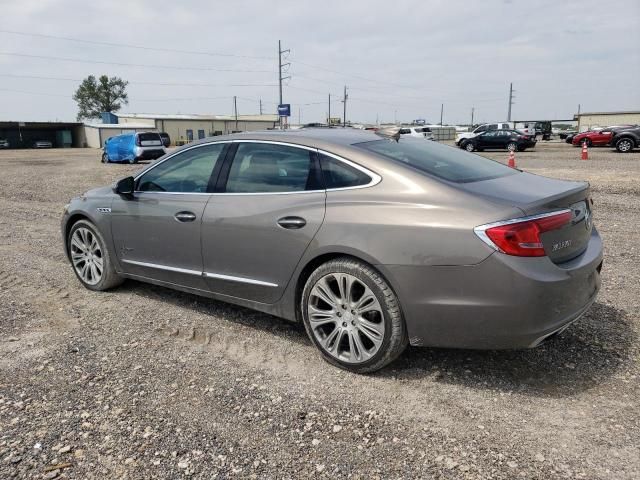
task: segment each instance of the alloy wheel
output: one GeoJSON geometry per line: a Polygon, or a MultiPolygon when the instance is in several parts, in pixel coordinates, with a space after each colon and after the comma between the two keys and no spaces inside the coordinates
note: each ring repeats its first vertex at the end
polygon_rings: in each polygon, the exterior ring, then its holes
{"type": "Polygon", "coordinates": [[[71,238],[70,251],[73,266],[79,277],[86,283],[90,285],[95,285],[101,280],[104,269],[104,260],[102,250],[97,238],[93,232],[86,228],[81,227],[75,230],[71,238]]]}
{"type": "Polygon", "coordinates": [[[315,339],[326,353],[344,362],[355,364],[366,362],[378,352],[382,345],[385,333],[384,317],[380,303],[370,288],[353,275],[342,273],[331,273],[319,279],[311,290],[307,304],[308,320],[315,339]]]}
{"type": "Polygon", "coordinates": [[[627,139],[622,139],[624,140],[619,141],[617,146],[620,152],[627,152],[631,150],[632,146],[631,141],[627,139]]]}
{"type": "Polygon", "coordinates": [[[475,147],[474,146],[472,143],[468,143],[465,147],[465,149],[469,152],[473,152],[475,147]]]}

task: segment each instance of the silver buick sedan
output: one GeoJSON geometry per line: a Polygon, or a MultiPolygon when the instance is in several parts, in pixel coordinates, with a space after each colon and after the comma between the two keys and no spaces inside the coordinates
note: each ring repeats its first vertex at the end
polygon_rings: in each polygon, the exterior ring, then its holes
{"type": "Polygon", "coordinates": [[[71,201],[62,218],[62,235],[67,256],[80,282],[88,289],[99,291],[117,287],[125,278],[148,282],[256,309],[291,321],[302,321],[311,340],[329,363],[356,372],[372,372],[392,362],[408,345],[421,346],[496,349],[534,347],[568,327],[590,307],[599,289],[603,244],[592,222],[592,204],[588,184],[547,178],[523,172],[450,146],[404,137],[385,138],[369,132],[346,129],[304,129],[299,131],[249,133],[201,140],[169,153],[134,176],[122,179],[112,186],[94,189],[71,201]]]}

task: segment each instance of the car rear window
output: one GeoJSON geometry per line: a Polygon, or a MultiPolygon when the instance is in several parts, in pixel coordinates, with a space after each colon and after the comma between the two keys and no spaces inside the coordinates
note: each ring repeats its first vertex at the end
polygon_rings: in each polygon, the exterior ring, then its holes
{"type": "Polygon", "coordinates": [[[392,160],[414,168],[420,171],[452,182],[463,183],[486,180],[515,174],[519,172],[498,162],[452,147],[433,142],[425,142],[417,139],[403,138],[401,140],[385,139],[355,144],[354,146],[383,156],[392,160]]]}

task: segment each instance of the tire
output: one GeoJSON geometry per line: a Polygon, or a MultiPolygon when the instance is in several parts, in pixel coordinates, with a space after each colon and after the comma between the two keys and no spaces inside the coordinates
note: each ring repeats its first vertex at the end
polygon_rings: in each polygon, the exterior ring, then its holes
{"type": "Polygon", "coordinates": [[[103,237],[94,224],[87,220],[78,220],[71,228],[67,240],[68,255],[71,260],[72,268],[78,279],[83,285],[87,289],[95,291],[106,291],[119,285],[125,280],[117,274],[105,242],[103,237]],[[93,245],[94,238],[98,246],[99,250],[93,249],[90,253],[94,256],[88,260],[89,266],[87,273],[83,278],[82,271],[87,262],[81,260],[74,264],[74,256],[85,257],[90,248],[83,250],[79,248],[80,244],[85,247],[93,245]],[[103,267],[98,279],[92,272],[99,272],[100,259],[103,267]],[[91,268],[92,262],[95,268],[91,268]]]}
{"type": "Polygon", "coordinates": [[[471,152],[475,151],[475,146],[472,142],[468,142],[464,144],[463,147],[466,151],[471,152]]]}
{"type": "Polygon", "coordinates": [[[509,142],[506,147],[508,151],[515,151],[519,148],[518,147],[517,143],[513,142],[509,142]]]}
{"type": "Polygon", "coordinates": [[[101,160],[102,163],[109,163],[108,155],[105,151],[102,155],[101,160]]]}
{"type": "Polygon", "coordinates": [[[625,137],[616,141],[615,146],[616,150],[621,153],[628,153],[632,151],[635,145],[633,139],[626,137],[625,137]]]}
{"type": "Polygon", "coordinates": [[[318,267],[307,280],[301,298],[300,310],[306,332],[325,360],[335,366],[356,373],[367,373],[377,371],[395,360],[404,350],[408,344],[408,338],[398,299],[388,284],[380,274],[368,265],[357,260],[345,257],[332,260],[318,267]],[[323,301],[321,297],[330,298],[321,293],[329,287],[334,299],[338,301],[333,308],[330,303],[323,301]],[[340,304],[340,298],[348,298],[345,302],[351,305],[340,304]],[[358,302],[364,313],[357,315],[358,302]],[[348,291],[352,293],[341,297],[340,291],[348,291]],[[338,282],[344,281],[342,290],[338,286],[338,282]],[[316,317],[317,321],[310,318],[310,312],[316,317]],[[375,343],[371,340],[372,336],[377,339],[375,343]],[[349,348],[349,352],[343,351],[349,348]]]}
{"type": "Polygon", "coordinates": [[[579,146],[582,147],[583,144],[586,143],[587,147],[590,148],[592,147],[592,141],[589,139],[584,139],[580,144],[579,146]]]}

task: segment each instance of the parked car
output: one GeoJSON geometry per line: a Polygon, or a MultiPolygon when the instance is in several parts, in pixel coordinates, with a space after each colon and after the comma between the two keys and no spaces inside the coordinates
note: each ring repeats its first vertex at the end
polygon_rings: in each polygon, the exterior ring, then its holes
{"type": "Polygon", "coordinates": [[[610,145],[615,147],[618,152],[623,153],[631,152],[635,148],[640,148],[640,125],[635,125],[633,126],[628,126],[609,129],[612,133],[610,143],[610,145]]]}
{"type": "Polygon", "coordinates": [[[474,137],[463,140],[458,146],[470,152],[477,150],[481,151],[488,149],[502,149],[523,151],[529,148],[535,147],[536,143],[535,137],[529,136],[518,130],[490,130],[482,133],[474,137]]]}
{"type": "MultiPolygon", "coordinates": [[[[566,130],[564,131],[560,131],[559,130],[558,135],[561,140],[567,140],[570,135],[572,137],[578,133],[577,131],[566,130]]],[[[571,141],[570,141],[567,143],[571,143],[571,141]]]]}
{"type": "Polygon", "coordinates": [[[37,140],[33,142],[32,147],[32,148],[39,149],[46,149],[54,147],[51,141],[43,140],[37,140]]]}
{"type": "Polygon", "coordinates": [[[123,134],[109,138],[105,143],[102,159],[102,163],[115,162],[121,162],[136,163],[142,159],[157,159],[166,153],[163,145],[163,141],[159,133],[155,132],[137,132],[139,133],[123,134]]]}
{"type": "Polygon", "coordinates": [[[9,148],[10,146],[8,140],[4,139],[0,139],[0,148],[9,148]]]}
{"type": "Polygon", "coordinates": [[[593,146],[605,146],[609,144],[611,140],[612,132],[609,130],[596,130],[594,131],[588,131],[579,133],[573,136],[571,141],[572,145],[579,147],[586,143],[589,148],[593,146]]]}
{"type": "Polygon", "coordinates": [[[417,127],[411,127],[401,127],[399,130],[399,134],[402,136],[408,136],[420,138],[425,138],[429,140],[434,140],[433,133],[429,127],[415,126],[417,127]]]}
{"type": "Polygon", "coordinates": [[[571,143],[575,146],[581,146],[585,143],[587,143],[587,147],[598,146],[606,146],[611,143],[612,135],[614,130],[629,127],[632,125],[618,125],[620,126],[603,127],[599,127],[595,129],[579,133],[574,136],[571,143]]]}
{"type": "Polygon", "coordinates": [[[592,222],[592,205],[588,184],[536,176],[443,144],[405,137],[394,139],[355,129],[303,129],[295,131],[255,132],[204,139],[180,148],[134,175],[71,200],[64,213],[61,227],[65,252],[81,285],[97,292],[115,287],[128,277],[252,308],[304,324],[308,335],[328,362],[354,372],[370,372],[381,368],[397,357],[409,343],[416,346],[475,348],[530,348],[564,330],[590,307],[600,287],[603,244],[592,222]]]}
{"type": "Polygon", "coordinates": [[[171,140],[169,134],[165,132],[160,132],[159,134],[162,140],[163,144],[164,147],[166,148],[170,146],[171,144],[171,140]]]}
{"type": "Polygon", "coordinates": [[[472,138],[486,131],[492,130],[507,129],[512,129],[512,127],[509,123],[505,122],[503,123],[499,123],[483,124],[477,127],[471,132],[461,132],[456,135],[456,145],[460,145],[461,142],[466,139],[472,138]]]}

